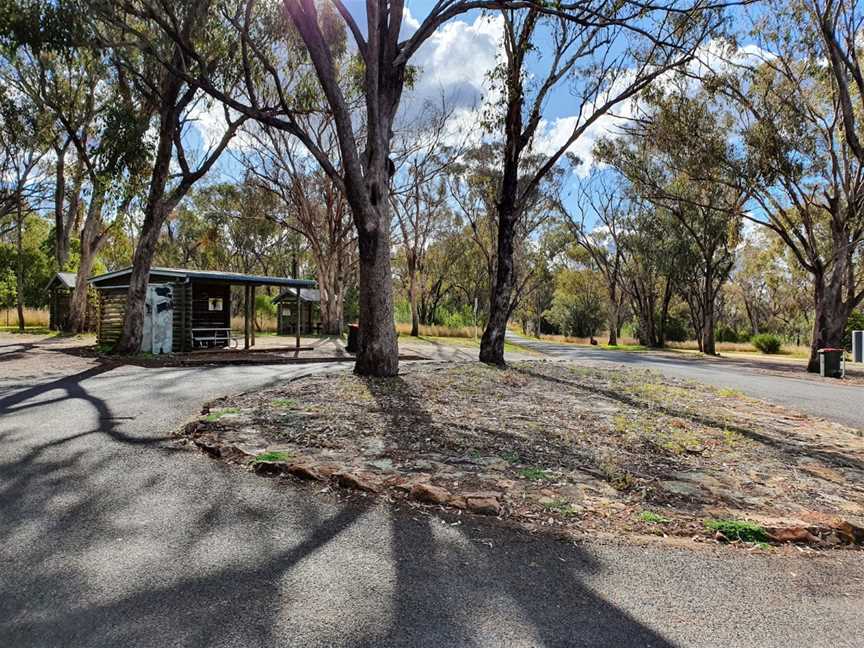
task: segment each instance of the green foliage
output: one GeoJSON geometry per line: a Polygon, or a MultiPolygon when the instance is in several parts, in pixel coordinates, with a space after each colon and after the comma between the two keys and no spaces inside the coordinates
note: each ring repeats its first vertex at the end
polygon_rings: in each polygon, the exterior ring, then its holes
{"type": "Polygon", "coordinates": [[[760,351],[765,354],[778,354],[780,351],[782,346],[782,342],[778,335],[767,333],[755,335],[751,340],[751,343],[760,351]]]}
{"type": "Polygon", "coordinates": [[[226,415],[239,413],[241,411],[235,407],[229,407],[221,409],[214,410],[207,414],[204,418],[204,422],[215,422],[219,420],[226,415]]]}
{"type": "Polygon", "coordinates": [[[293,457],[292,453],[285,451],[269,451],[257,455],[252,459],[252,463],[269,462],[277,462],[286,461],[293,457]]]}
{"type": "Polygon", "coordinates": [[[537,481],[550,480],[550,476],[546,470],[540,468],[528,466],[519,470],[519,475],[524,478],[530,481],[537,481]]]}
{"type": "Polygon", "coordinates": [[[562,498],[558,498],[550,501],[545,501],[541,504],[546,509],[557,513],[563,516],[568,517],[576,515],[579,513],[579,509],[575,507],[568,501],[562,498]]]}
{"type": "Polygon", "coordinates": [[[646,510],[641,512],[639,516],[639,519],[644,522],[654,524],[666,524],[672,521],[670,518],[664,516],[654,512],[646,510]]]}
{"type": "Polygon", "coordinates": [[[725,538],[731,541],[737,540],[742,542],[763,543],[771,539],[763,527],[755,523],[746,521],[731,519],[714,519],[705,521],[705,527],[712,531],[721,533],[725,538]]]}
{"type": "Polygon", "coordinates": [[[579,270],[565,270],[560,271],[556,279],[556,287],[551,306],[544,314],[547,320],[557,326],[561,333],[568,336],[589,337],[597,334],[606,317],[605,292],[601,279],[596,272],[587,269],[579,270]]]}
{"type": "MultiPolygon", "coordinates": [[[[28,215],[24,220],[22,239],[24,275],[23,290],[23,299],[25,307],[42,308],[47,305],[48,294],[45,288],[53,273],[53,260],[43,244],[49,236],[50,228],[47,221],[35,215],[28,215]]],[[[0,305],[10,306],[16,302],[17,286],[16,272],[17,264],[17,248],[14,232],[6,240],[0,239],[0,305]]]]}
{"type": "Polygon", "coordinates": [[[282,398],[278,398],[271,401],[273,406],[286,409],[291,409],[297,407],[297,401],[293,399],[282,398]]]}
{"type": "Polygon", "coordinates": [[[256,295],[255,302],[255,310],[258,315],[268,316],[272,317],[276,315],[277,307],[273,302],[271,297],[267,295],[256,295]]]}

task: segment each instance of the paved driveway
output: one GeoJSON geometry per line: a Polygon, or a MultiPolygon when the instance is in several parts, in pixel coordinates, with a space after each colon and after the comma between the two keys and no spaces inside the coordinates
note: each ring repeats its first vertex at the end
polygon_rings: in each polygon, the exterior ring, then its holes
{"type": "Polygon", "coordinates": [[[36,346],[3,359],[0,338],[0,647],[216,646],[761,646],[859,646],[864,627],[864,568],[859,551],[809,557],[774,557],[724,549],[649,548],[598,543],[575,545],[518,534],[471,517],[439,519],[364,501],[346,505],[309,491],[267,480],[172,446],[165,434],[197,411],[203,399],[297,376],[310,367],[271,366],[167,369],[101,365],[79,359],[65,368],[59,355],[36,346]]]}
{"type": "Polygon", "coordinates": [[[802,370],[800,377],[764,373],[743,361],[713,361],[669,353],[612,351],[524,338],[508,332],[508,338],[519,344],[554,358],[604,364],[612,364],[654,369],[671,376],[695,380],[711,385],[739,390],[748,396],[776,403],[864,430],[864,386],[845,384],[841,382],[807,376],[802,370]]]}

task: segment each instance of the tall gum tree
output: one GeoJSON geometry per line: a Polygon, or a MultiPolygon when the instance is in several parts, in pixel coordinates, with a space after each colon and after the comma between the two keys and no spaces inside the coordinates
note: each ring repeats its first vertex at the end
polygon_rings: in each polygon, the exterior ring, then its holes
{"type": "MultiPolygon", "coordinates": [[[[93,6],[100,44],[108,49],[138,99],[148,109],[141,112],[153,115],[155,135],[154,150],[143,206],[143,220],[139,238],[134,251],[122,331],[114,351],[133,354],[141,349],[146,294],[150,270],[162,229],[167,217],[194,185],[205,176],[226,149],[240,127],[247,119],[246,115],[232,116],[226,108],[224,112],[225,126],[221,135],[197,155],[193,155],[187,135],[189,125],[202,105],[205,95],[174,71],[183,67],[184,57],[180,44],[158,32],[149,31],[151,12],[133,3],[107,3],[97,0],[93,6]],[[170,60],[170,68],[163,65],[162,60],[170,60]]],[[[197,44],[206,57],[199,62],[211,73],[218,74],[229,87],[237,80],[236,61],[209,17],[209,2],[199,0],[178,5],[174,25],[182,41],[197,44]]]]}
{"type": "Polygon", "coordinates": [[[722,24],[718,8],[702,1],[647,5],[625,1],[616,4],[581,2],[564,16],[549,16],[536,7],[504,9],[504,57],[493,78],[500,82],[501,103],[491,125],[503,139],[502,176],[496,202],[498,228],[495,278],[492,288],[489,318],[481,340],[480,361],[503,366],[506,325],[514,306],[512,295],[516,281],[513,257],[515,232],[528,202],[542,179],[564,160],[571,147],[602,117],[650,86],[657,78],[693,60],[698,47],[722,24]],[[526,174],[522,162],[535,150],[550,95],[565,86],[573,97],[573,124],[562,143],[550,152],[536,170],[526,174]],[[537,41],[545,35],[551,44],[538,51],[537,41]]]}
{"type": "Polygon", "coordinates": [[[846,324],[852,312],[864,301],[864,274],[861,270],[861,253],[864,248],[864,152],[861,148],[860,99],[864,81],[860,73],[860,53],[861,13],[856,3],[795,0],[790,3],[770,2],[770,8],[753,26],[752,33],[761,53],[729,71],[711,77],[711,87],[732,100],[741,112],[741,157],[732,162],[753,178],[752,192],[754,207],[745,217],[775,233],[789,249],[798,263],[812,278],[814,315],[808,371],[819,372],[819,348],[842,346],[846,324]]]}
{"type": "MultiPolygon", "coordinates": [[[[676,49],[692,40],[693,26],[707,4],[701,0],[655,4],[626,1],[612,4],[598,0],[553,5],[532,0],[442,0],[436,3],[412,33],[404,37],[405,1],[367,0],[361,9],[349,10],[342,1],[286,0],[278,4],[241,0],[208,3],[209,12],[233,29],[244,72],[241,93],[228,88],[210,71],[198,45],[181,30],[172,5],[146,0],[128,0],[122,4],[155,25],[178,44],[180,59],[163,58],[161,62],[187,82],[203,89],[231,109],[296,136],[345,194],[352,212],[358,236],[361,340],[354,371],[367,375],[390,376],[398,372],[398,349],[393,314],[389,193],[394,164],[390,156],[393,129],[405,85],[412,73],[410,61],[420,47],[446,21],[472,10],[526,9],[576,24],[589,32],[614,26],[635,35],[643,32],[643,27],[657,17],[655,34],[648,34],[657,46],[648,50],[645,71],[672,63],[659,55],[660,50],[676,49]],[[308,111],[295,100],[308,89],[307,76],[296,74],[294,54],[282,47],[271,48],[273,32],[262,33],[262,20],[285,11],[304,54],[299,63],[308,63],[325,106],[335,122],[339,141],[338,162],[318,147],[296,116],[308,111]],[[351,34],[366,103],[359,115],[351,110],[340,74],[339,34],[346,30],[351,34]],[[356,129],[358,120],[364,124],[361,136],[356,129]]],[[[636,92],[646,76],[639,69],[631,94],[636,92]]],[[[498,342],[503,350],[503,328],[498,342]]]]}

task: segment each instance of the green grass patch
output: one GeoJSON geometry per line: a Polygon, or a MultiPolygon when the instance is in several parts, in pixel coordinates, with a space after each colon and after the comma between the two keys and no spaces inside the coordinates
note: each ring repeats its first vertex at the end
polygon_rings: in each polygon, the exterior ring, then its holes
{"type": "Polygon", "coordinates": [[[648,510],[644,510],[639,515],[639,519],[644,522],[654,524],[667,524],[671,522],[671,519],[662,515],[648,510]]]}
{"type": "Polygon", "coordinates": [[[207,422],[215,422],[219,420],[224,416],[230,414],[235,414],[240,412],[240,409],[235,407],[229,407],[221,409],[212,411],[205,416],[204,419],[207,422]]]}
{"type": "Polygon", "coordinates": [[[730,541],[738,540],[743,542],[764,543],[770,539],[767,533],[763,527],[755,523],[742,520],[728,519],[713,519],[705,521],[705,526],[712,531],[719,532],[730,541]]]}
{"type": "Polygon", "coordinates": [[[519,463],[520,459],[519,453],[515,451],[506,451],[501,454],[502,459],[506,461],[511,464],[519,463]]]}
{"type": "Polygon", "coordinates": [[[269,451],[257,455],[252,459],[252,463],[287,461],[293,457],[292,453],[285,451],[269,451]]]}
{"type": "Polygon", "coordinates": [[[744,395],[741,391],[729,388],[722,388],[717,390],[718,395],[725,398],[741,397],[744,395]]]}
{"type": "Polygon", "coordinates": [[[524,478],[531,481],[551,480],[551,477],[547,471],[543,469],[529,466],[519,470],[519,475],[524,478]]]}
{"type": "Polygon", "coordinates": [[[579,510],[573,506],[570,502],[565,499],[555,499],[541,504],[546,509],[557,513],[564,516],[572,516],[578,514],[579,510]]]}
{"type": "Polygon", "coordinates": [[[296,400],[287,398],[276,398],[271,401],[271,404],[275,407],[287,409],[291,409],[296,408],[298,404],[296,400]]]}

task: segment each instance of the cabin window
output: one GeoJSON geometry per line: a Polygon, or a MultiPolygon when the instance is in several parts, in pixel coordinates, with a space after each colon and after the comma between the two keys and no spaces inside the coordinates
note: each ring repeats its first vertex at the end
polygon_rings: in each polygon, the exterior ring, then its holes
{"type": "Polygon", "coordinates": [[[223,298],[208,298],[208,311],[223,311],[223,298]]]}

